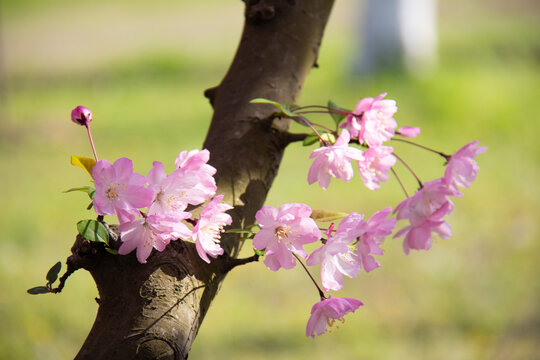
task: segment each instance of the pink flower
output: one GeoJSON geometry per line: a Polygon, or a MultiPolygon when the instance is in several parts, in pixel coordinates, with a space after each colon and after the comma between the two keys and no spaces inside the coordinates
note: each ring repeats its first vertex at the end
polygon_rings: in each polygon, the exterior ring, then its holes
{"type": "Polygon", "coordinates": [[[299,203],[289,203],[281,206],[278,210],[270,206],[265,206],[256,213],[256,220],[261,227],[261,229],[255,236],[253,240],[253,247],[258,250],[265,250],[265,258],[264,263],[270,270],[275,271],[282,267],[286,269],[293,268],[296,264],[296,260],[293,253],[305,259],[307,254],[303,248],[304,244],[315,242],[321,238],[321,234],[315,222],[310,216],[312,211],[307,205],[299,203]]]}
{"type": "Polygon", "coordinates": [[[343,219],[334,236],[330,236],[331,228],[327,234],[329,237],[326,243],[312,253],[305,263],[310,266],[321,264],[321,281],[325,290],[333,290],[337,291],[341,289],[343,285],[343,275],[353,278],[361,271],[361,264],[358,260],[357,256],[351,243],[356,241],[366,230],[366,222],[362,220],[364,215],[352,213],[343,219]]]}
{"type": "Polygon", "coordinates": [[[177,211],[173,213],[163,214],[154,214],[150,212],[147,214],[152,215],[159,216],[159,221],[162,226],[166,226],[171,240],[175,240],[179,238],[187,239],[192,236],[192,232],[183,221],[184,220],[189,218],[193,215],[189,212],[177,211]]]}
{"type": "Polygon", "coordinates": [[[361,236],[366,230],[367,222],[363,221],[364,215],[353,212],[347,216],[341,221],[334,237],[341,239],[343,241],[351,242],[361,236]]]}
{"type": "Polygon", "coordinates": [[[348,312],[353,312],[364,304],[360,301],[353,298],[344,298],[331,298],[325,299],[315,304],[314,305],[311,310],[311,315],[308,321],[306,329],[306,336],[314,337],[316,335],[321,335],[326,332],[327,326],[331,327],[335,322],[335,320],[339,320],[343,322],[343,318],[348,312]]]}
{"type": "Polygon", "coordinates": [[[451,234],[449,225],[441,219],[446,215],[450,214],[453,209],[453,204],[447,197],[461,195],[458,191],[450,188],[444,183],[443,179],[437,179],[433,181],[425,183],[423,187],[411,197],[406,199],[397,206],[395,210],[398,220],[405,219],[409,220],[410,224],[396,233],[393,237],[405,236],[403,247],[405,251],[408,255],[409,249],[422,249],[426,250],[430,248],[432,243],[431,232],[438,233],[444,239],[448,238],[451,234]]]}
{"type": "Polygon", "coordinates": [[[210,155],[209,151],[205,149],[201,150],[193,150],[189,152],[183,151],[179,154],[175,162],[175,164],[181,174],[196,174],[203,189],[204,188],[213,191],[213,195],[218,190],[215,181],[214,176],[217,171],[216,169],[207,163],[209,159],[210,155]]]}
{"type": "Polygon", "coordinates": [[[180,168],[186,170],[202,171],[208,173],[211,177],[216,173],[216,169],[210,165],[206,164],[209,160],[210,154],[208,150],[204,149],[200,151],[198,150],[184,151],[180,152],[175,161],[176,168],[180,168]]]}
{"type": "Polygon", "coordinates": [[[405,236],[403,244],[403,249],[406,255],[409,253],[410,249],[421,250],[430,250],[433,241],[432,237],[432,233],[436,233],[443,239],[447,239],[452,235],[449,224],[442,220],[425,220],[425,221],[416,225],[409,225],[397,232],[394,237],[398,237],[405,236]]]}
{"type": "Polygon", "coordinates": [[[89,124],[92,120],[92,115],[91,111],[87,108],[83,106],[77,106],[76,108],[72,110],[71,115],[71,120],[75,123],[82,126],[88,126],[89,124]]]}
{"type": "Polygon", "coordinates": [[[93,202],[96,213],[100,215],[113,215],[119,210],[126,210],[142,208],[149,206],[152,202],[153,194],[152,190],[145,187],[146,180],[144,176],[133,172],[132,160],[125,158],[120,158],[112,164],[106,160],[97,161],[93,169],[92,173],[95,183],[96,192],[93,202]]]}
{"type": "Polygon", "coordinates": [[[136,218],[142,216],[141,212],[137,209],[127,209],[125,210],[121,209],[117,209],[116,214],[120,224],[132,221],[136,218]]]}
{"type": "Polygon", "coordinates": [[[477,155],[486,151],[488,147],[478,146],[479,142],[477,140],[466,145],[451,156],[446,168],[444,178],[444,182],[449,186],[457,190],[457,186],[469,188],[471,182],[475,180],[479,168],[477,163],[473,160],[477,155]]]}
{"type": "Polygon", "coordinates": [[[393,100],[381,100],[386,96],[386,92],[374,98],[364,98],[358,103],[355,109],[355,113],[348,116],[346,122],[340,126],[349,129],[353,138],[358,137],[360,143],[365,143],[371,147],[381,146],[383,142],[389,140],[394,134],[394,129],[398,126],[393,117],[397,110],[396,102],[393,100]]]}
{"type": "Polygon", "coordinates": [[[154,193],[154,198],[149,210],[151,212],[160,213],[164,214],[177,211],[182,211],[186,208],[188,204],[194,205],[198,205],[215,195],[215,184],[206,186],[202,183],[201,178],[196,171],[188,171],[176,170],[167,176],[162,163],[155,161],[152,168],[147,176],[147,180],[154,193]]]}
{"type": "Polygon", "coordinates": [[[369,148],[363,153],[364,157],[363,159],[358,161],[359,173],[366,187],[371,190],[377,190],[380,186],[380,182],[384,182],[388,180],[388,170],[395,164],[396,160],[395,156],[392,155],[393,149],[392,147],[381,146],[379,147],[369,148]]]}
{"type": "Polygon", "coordinates": [[[350,162],[353,160],[360,160],[363,158],[361,150],[354,148],[348,146],[350,136],[348,131],[344,129],[341,134],[333,145],[321,147],[314,150],[309,157],[315,159],[308,173],[308,182],[311,184],[318,181],[320,186],[324,189],[328,187],[331,177],[340,178],[347,183],[353,176],[353,170],[350,162]]]}
{"type": "Polygon", "coordinates": [[[413,138],[419,135],[421,130],[420,129],[419,127],[412,127],[406,126],[399,128],[396,132],[396,134],[401,136],[409,138],[413,138]]]}
{"type": "Polygon", "coordinates": [[[392,210],[390,206],[373,214],[366,224],[366,228],[359,241],[356,247],[356,253],[358,260],[363,266],[365,271],[369,272],[376,268],[380,267],[380,263],[373,258],[373,254],[383,255],[383,250],[379,247],[384,241],[385,237],[391,234],[396,224],[397,219],[386,219],[392,210]]]}
{"type": "Polygon", "coordinates": [[[453,209],[453,204],[448,198],[448,196],[456,196],[458,192],[450,188],[444,183],[443,179],[438,179],[424,183],[423,187],[412,196],[406,199],[399,204],[394,211],[397,215],[397,220],[408,219],[414,225],[422,223],[427,219],[432,220],[439,220],[450,213],[453,209]]]}
{"type": "Polygon", "coordinates": [[[223,254],[224,250],[220,247],[219,242],[220,237],[223,226],[232,224],[232,217],[224,212],[233,208],[233,207],[226,204],[220,204],[219,202],[223,199],[223,195],[218,195],[208,203],[204,209],[202,210],[200,218],[194,228],[192,237],[196,244],[196,248],[199,255],[202,259],[208,263],[211,263],[207,255],[209,255],[215,258],[219,255],[223,254]]]}
{"type": "Polygon", "coordinates": [[[159,251],[163,251],[170,241],[175,239],[180,235],[188,238],[191,234],[187,226],[180,222],[180,221],[192,215],[188,213],[182,213],[182,215],[170,216],[156,215],[152,214],[145,217],[134,219],[119,225],[119,229],[121,236],[122,244],[117,252],[122,255],[126,255],[136,249],[136,254],[137,258],[140,263],[145,263],[153,248],[159,251]]]}

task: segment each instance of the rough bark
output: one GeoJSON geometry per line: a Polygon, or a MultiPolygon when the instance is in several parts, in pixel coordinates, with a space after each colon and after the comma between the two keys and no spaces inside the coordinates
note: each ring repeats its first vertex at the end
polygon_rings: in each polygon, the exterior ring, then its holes
{"type": "MultiPolygon", "coordinates": [[[[204,146],[211,152],[210,163],[217,168],[218,193],[225,195],[225,201],[235,206],[231,212],[234,228],[253,223],[255,213],[263,204],[277,171],[285,148],[288,143],[288,120],[275,118],[272,106],[248,104],[255,97],[263,97],[286,103],[295,103],[309,70],[316,64],[319,45],[334,0],[246,0],[245,24],[240,44],[230,69],[220,85],[205,92],[214,108],[214,114],[204,146]]],[[[226,274],[234,267],[257,259],[236,259],[242,243],[234,236],[226,236],[221,241],[227,253],[207,264],[199,258],[193,243],[180,240],[174,241],[161,253],[154,251],[145,265],[139,264],[134,255],[116,256],[109,254],[98,244],[90,243],[79,236],[72,249],[73,255],[68,258],[68,271],[85,268],[92,274],[99,291],[99,308],[95,322],[76,359],[186,359],[201,323],[226,274]]]]}

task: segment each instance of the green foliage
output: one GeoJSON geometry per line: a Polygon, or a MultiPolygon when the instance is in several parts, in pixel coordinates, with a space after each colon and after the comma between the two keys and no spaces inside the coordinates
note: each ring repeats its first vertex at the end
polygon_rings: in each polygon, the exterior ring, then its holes
{"type": "Polygon", "coordinates": [[[79,234],[89,241],[105,243],[107,246],[109,243],[109,237],[108,232],[105,226],[101,222],[94,220],[88,219],[86,220],[82,220],[77,223],[77,227],[79,234]]]}
{"type": "Polygon", "coordinates": [[[61,269],[62,263],[59,261],[49,270],[46,276],[46,280],[47,280],[49,284],[52,284],[57,280],[58,276],[59,273],[61,269]]]}
{"type": "Polygon", "coordinates": [[[262,98],[256,98],[252,100],[251,99],[250,103],[257,104],[269,104],[274,106],[278,108],[282,114],[290,117],[294,117],[299,116],[293,112],[294,110],[295,105],[288,105],[282,104],[278,102],[262,98]]]}
{"type": "MultiPolygon", "coordinates": [[[[347,117],[345,116],[347,115],[330,111],[329,112],[330,115],[334,121],[336,128],[339,127],[340,123],[347,117]]],[[[349,112],[351,111],[340,107],[335,103],[331,100],[329,100],[328,103],[328,107],[332,109],[335,109],[349,112]]]]}
{"type": "Polygon", "coordinates": [[[68,189],[69,190],[64,191],[64,193],[79,191],[87,193],[90,199],[93,199],[95,194],[95,188],[88,186],[83,186],[85,187],[80,187],[68,189]]]}
{"type": "Polygon", "coordinates": [[[38,286],[28,289],[26,293],[33,295],[43,294],[52,292],[52,284],[58,279],[58,275],[61,269],[61,262],[59,261],[54,265],[50,268],[46,275],[47,284],[44,286],[38,286]]]}
{"type": "Polygon", "coordinates": [[[319,141],[319,137],[318,136],[314,134],[311,134],[307,136],[306,137],[303,141],[303,146],[309,146],[319,141]]]}
{"type": "Polygon", "coordinates": [[[27,290],[27,293],[30,294],[34,295],[41,294],[49,293],[51,292],[49,288],[50,287],[42,286],[38,286],[27,290]]]}
{"type": "Polygon", "coordinates": [[[265,250],[258,250],[254,248],[253,249],[254,253],[259,256],[264,256],[265,254],[265,250]]]}

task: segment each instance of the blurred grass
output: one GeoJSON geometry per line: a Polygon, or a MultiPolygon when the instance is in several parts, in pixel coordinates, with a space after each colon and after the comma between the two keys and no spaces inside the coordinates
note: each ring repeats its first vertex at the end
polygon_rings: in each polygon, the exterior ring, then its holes
{"type": "MultiPolygon", "coordinates": [[[[352,2],[345,1],[337,6],[321,48],[320,69],[313,70],[304,87],[300,103],[325,103],[329,97],[345,107],[353,107],[359,98],[386,92],[399,103],[398,124],[422,127],[421,143],[451,153],[475,138],[490,149],[478,158],[481,170],[473,187],[458,199],[450,221],[455,236],[446,241],[436,241],[431,251],[403,255],[400,240],[388,240],[380,269],[347,282],[341,296],[359,297],[365,304],[341,328],[314,340],[304,337],[305,325],[316,295],[300,270],[270,272],[261,264],[251,264],[231,272],[209,312],[189,357],[196,359],[325,359],[532,359],[540,352],[539,223],[540,200],[538,184],[540,153],[536,135],[540,132],[540,33],[536,8],[525,1],[526,7],[511,11],[474,6],[465,2],[445,3],[441,26],[440,68],[430,77],[418,78],[397,74],[384,74],[365,79],[350,78],[346,65],[351,52],[348,30],[352,2]],[[460,13],[460,6],[466,6],[467,14],[460,13]]],[[[41,283],[48,268],[69,255],[77,220],[93,216],[83,208],[88,202],[83,194],[61,194],[63,190],[88,183],[87,175],[68,164],[70,154],[91,155],[85,134],[68,120],[70,109],[80,104],[90,107],[94,114],[93,132],[100,156],[113,160],[124,155],[134,160],[136,170],[146,174],[153,160],[163,161],[169,170],[178,151],[201,147],[212,111],[201,91],[220,82],[234,52],[241,21],[241,4],[237,4],[228,35],[189,39],[191,45],[200,41],[202,46],[183,51],[183,47],[131,49],[128,55],[110,58],[100,53],[86,66],[77,67],[78,59],[59,63],[9,59],[5,68],[0,118],[0,200],[2,236],[0,240],[0,317],[0,359],[49,359],[72,358],[86,337],[95,316],[97,291],[89,275],[81,271],[72,276],[61,296],[29,296],[25,290],[41,283]]],[[[328,192],[305,184],[309,150],[293,143],[288,150],[266,204],[277,206],[284,202],[301,201],[314,207],[370,213],[403,199],[396,182],[392,180],[376,193],[364,189],[357,178],[348,184],[333,181],[328,192]]],[[[3,2],[3,34],[33,38],[15,30],[22,23],[27,34],[46,32],[47,28],[31,28],[30,23],[54,22],[57,9],[63,18],[75,18],[91,5],[57,1],[46,6],[33,0],[3,2]]],[[[396,143],[396,150],[416,168],[424,180],[442,175],[441,161],[419,150],[396,143]]],[[[179,13],[179,21],[204,9],[205,25],[221,21],[225,5],[213,0],[214,10],[186,2],[162,2],[155,6],[179,13]]],[[[142,13],[149,5],[138,2],[129,11],[142,13]]],[[[397,168],[410,189],[415,185],[402,168],[397,168]]],[[[74,53],[81,44],[63,44],[74,53]]],[[[108,2],[97,1],[98,9],[107,9],[108,2]]],[[[205,32],[224,32],[216,25],[205,32]]],[[[110,6],[122,7],[122,0],[110,6]]]]}

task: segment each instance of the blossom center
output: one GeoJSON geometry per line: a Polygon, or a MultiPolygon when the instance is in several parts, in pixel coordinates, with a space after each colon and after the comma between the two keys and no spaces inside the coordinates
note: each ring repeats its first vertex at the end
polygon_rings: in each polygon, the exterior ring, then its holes
{"type": "Polygon", "coordinates": [[[354,247],[350,245],[348,245],[348,251],[344,253],[340,253],[338,254],[341,259],[348,263],[353,263],[355,262],[354,253],[354,247]]]}
{"type": "Polygon", "coordinates": [[[218,223],[210,223],[204,227],[204,231],[210,233],[213,241],[216,243],[220,243],[221,233],[223,230],[223,226],[218,223]]]}
{"type": "Polygon", "coordinates": [[[294,239],[290,239],[290,236],[293,231],[292,230],[289,226],[285,225],[279,225],[279,226],[275,228],[275,237],[277,238],[278,242],[281,242],[287,244],[291,244],[293,240],[294,239]]]}
{"type": "Polygon", "coordinates": [[[160,191],[155,198],[155,202],[162,204],[167,210],[171,212],[182,211],[186,208],[185,193],[182,191],[175,193],[168,193],[165,191],[160,191]]]}
{"type": "Polygon", "coordinates": [[[112,183],[107,189],[105,192],[105,197],[111,202],[112,202],[119,199],[119,193],[122,189],[122,187],[121,185],[116,183],[112,183]]]}
{"type": "Polygon", "coordinates": [[[336,325],[336,329],[339,329],[340,324],[339,323],[340,322],[344,324],[345,320],[343,317],[339,318],[329,318],[331,317],[327,318],[327,324],[329,329],[329,333],[331,333],[333,328],[334,323],[336,325]],[[338,322],[336,320],[340,321],[338,322]]]}

